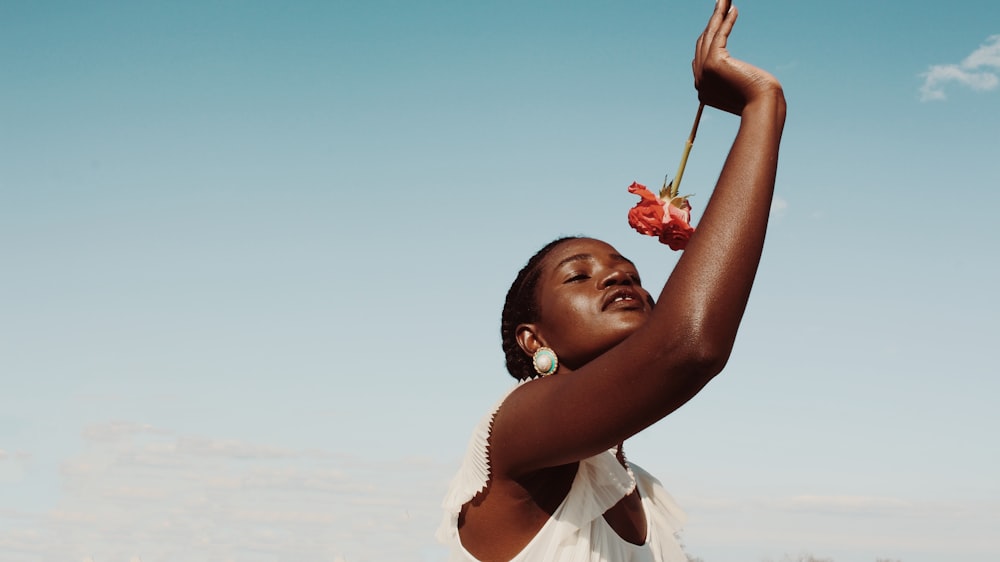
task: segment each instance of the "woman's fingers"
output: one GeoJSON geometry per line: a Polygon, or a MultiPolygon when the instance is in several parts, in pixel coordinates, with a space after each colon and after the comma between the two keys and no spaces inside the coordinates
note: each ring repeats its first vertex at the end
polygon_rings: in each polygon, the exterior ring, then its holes
{"type": "Polygon", "coordinates": [[[728,37],[732,30],[738,16],[738,10],[734,5],[726,14],[724,18],[716,30],[712,43],[712,48],[721,49],[726,49],[727,45],[728,37]]]}
{"type": "Polygon", "coordinates": [[[696,41],[695,54],[692,65],[696,88],[700,88],[701,80],[705,65],[713,53],[713,49],[717,49],[717,38],[721,30],[726,29],[725,33],[732,29],[731,23],[725,28],[727,6],[730,4],[729,0],[717,0],[715,8],[704,29],[696,41]]]}
{"type": "Polygon", "coordinates": [[[706,27],[706,33],[710,33],[717,29],[724,19],[728,9],[727,6],[731,3],[727,0],[717,0],[715,7],[706,27]]]}

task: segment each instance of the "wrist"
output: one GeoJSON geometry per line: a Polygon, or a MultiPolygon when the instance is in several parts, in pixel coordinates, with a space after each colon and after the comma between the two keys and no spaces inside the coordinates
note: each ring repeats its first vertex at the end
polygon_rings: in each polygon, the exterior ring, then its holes
{"type": "Polygon", "coordinates": [[[742,118],[759,118],[766,119],[771,122],[784,123],[786,112],[786,104],[784,95],[781,86],[777,84],[758,93],[751,99],[747,100],[742,113],[742,118]]]}

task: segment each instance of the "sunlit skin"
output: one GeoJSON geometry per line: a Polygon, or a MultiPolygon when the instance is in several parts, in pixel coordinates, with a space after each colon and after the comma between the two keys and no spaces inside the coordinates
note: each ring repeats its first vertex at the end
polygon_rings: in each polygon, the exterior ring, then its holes
{"type": "MultiPolygon", "coordinates": [[[[780,83],[768,73],[730,56],[725,45],[738,13],[720,2],[696,44],[692,69],[700,100],[709,106],[740,116],[740,127],[699,225],[653,306],[634,265],[606,243],[589,238],[562,242],[544,259],[537,289],[540,319],[517,327],[518,344],[528,356],[541,346],[550,347],[560,356],[558,373],[523,384],[506,398],[494,419],[490,439],[490,481],[486,490],[464,506],[458,523],[464,547],[481,561],[509,561],[530,541],[569,492],[579,461],[610,449],[684,405],[724,368],[731,352],[760,259],[772,195],[786,106],[780,83]]],[[[622,539],[641,545],[646,539],[647,523],[637,493],[632,493],[605,513],[605,518],[622,539]]]]}

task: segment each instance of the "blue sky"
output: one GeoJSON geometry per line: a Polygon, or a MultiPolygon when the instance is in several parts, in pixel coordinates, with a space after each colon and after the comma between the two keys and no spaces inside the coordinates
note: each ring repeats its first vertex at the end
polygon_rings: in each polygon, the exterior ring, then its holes
{"type": "MultiPolygon", "coordinates": [[[[0,3],[0,373],[0,547],[4,560],[331,560],[441,560],[432,536],[441,496],[475,422],[509,385],[497,339],[502,296],[517,270],[537,247],[562,234],[602,237],[637,262],[648,286],[661,284],[678,256],[626,226],[631,181],[655,185],[674,171],[697,105],[690,78],[691,51],[712,3],[250,2],[0,3]]],[[[1000,551],[994,523],[1000,518],[996,348],[1000,277],[994,209],[1000,206],[1000,5],[986,0],[917,5],[853,1],[835,3],[745,2],[730,44],[733,54],[771,70],[784,84],[789,106],[773,218],[757,284],[730,365],[697,399],[629,442],[629,457],[660,477],[689,513],[684,544],[707,562],[779,560],[805,551],[840,562],[996,561],[1000,551]]],[[[684,181],[698,220],[735,131],[736,118],[709,110],[703,119],[684,181]]]]}

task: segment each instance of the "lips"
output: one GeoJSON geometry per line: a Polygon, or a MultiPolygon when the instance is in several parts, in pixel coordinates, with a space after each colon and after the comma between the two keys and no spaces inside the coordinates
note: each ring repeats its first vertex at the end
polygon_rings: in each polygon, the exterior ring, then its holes
{"type": "Polygon", "coordinates": [[[605,297],[603,303],[602,310],[606,310],[615,308],[636,309],[641,309],[645,307],[645,303],[640,292],[630,287],[624,286],[609,291],[605,297]]]}

